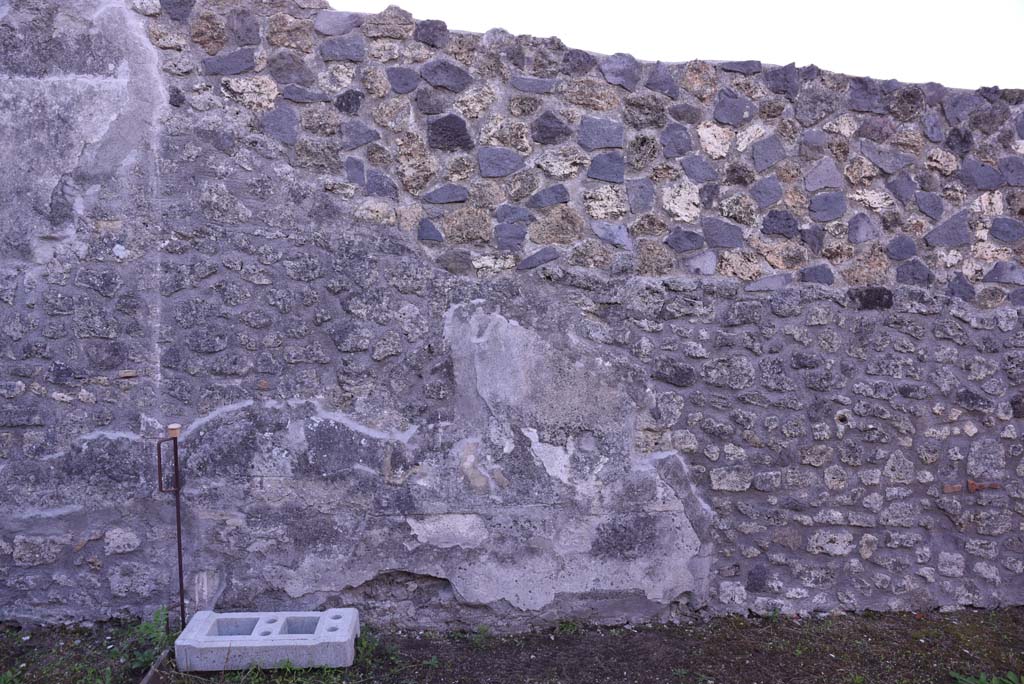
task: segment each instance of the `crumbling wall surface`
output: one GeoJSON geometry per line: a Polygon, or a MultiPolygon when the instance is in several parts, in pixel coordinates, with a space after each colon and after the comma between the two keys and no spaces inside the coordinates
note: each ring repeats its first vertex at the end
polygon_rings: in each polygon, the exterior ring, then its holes
{"type": "Polygon", "coordinates": [[[667,620],[703,613],[990,606],[1024,601],[1024,452],[1017,434],[1024,414],[1024,266],[1024,93],[993,88],[967,92],[753,62],[656,64],[568,49],[556,39],[461,33],[393,8],[372,16],[330,10],[319,0],[97,0],[86,4],[14,2],[0,12],[3,151],[0,460],[0,618],[87,619],[146,611],[173,597],[170,499],[157,494],[151,442],[165,422],[184,423],[187,570],[190,606],[259,609],[354,604],[373,622],[398,626],[526,628],[569,618],[607,622],[667,620]]]}
{"type": "Polygon", "coordinates": [[[119,2],[0,2],[0,607],[0,618],[67,620],[146,612],[165,600],[162,588],[170,585],[166,508],[152,496],[155,480],[143,423],[157,416],[156,387],[159,378],[155,315],[161,305],[154,289],[159,258],[156,197],[157,113],[166,100],[157,51],[146,37],[143,18],[119,2]]]}

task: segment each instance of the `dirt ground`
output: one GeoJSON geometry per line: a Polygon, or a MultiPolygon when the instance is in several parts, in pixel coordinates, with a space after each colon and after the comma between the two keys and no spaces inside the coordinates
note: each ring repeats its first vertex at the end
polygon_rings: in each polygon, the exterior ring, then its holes
{"type": "Polygon", "coordinates": [[[117,622],[102,623],[90,628],[72,628],[41,626],[23,629],[13,625],[0,624],[0,684],[137,684],[170,641],[164,631],[165,623],[162,615],[150,621],[141,623],[117,622]]]}
{"type": "MultiPolygon", "coordinates": [[[[1024,673],[1024,608],[937,614],[868,614],[799,619],[787,617],[755,618],[726,617],[692,625],[633,628],[597,628],[567,622],[545,632],[498,637],[485,630],[446,634],[418,633],[378,633],[365,628],[354,667],[343,670],[285,670],[206,674],[178,674],[169,659],[156,681],[165,684],[201,684],[205,682],[243,682],[247,684],[364,683],[626,684],[631,683],[713,684],[955,684],[954,672],[978,682],[980,674],[1024,673]]],[[[153,622],[141,625],[107,624],[88,630],[37,629],[27,633],[12,627],[0,628],[0,684],[77,684],[138,682],[145,670],[139,664],[163,647],[153,622]]]]}

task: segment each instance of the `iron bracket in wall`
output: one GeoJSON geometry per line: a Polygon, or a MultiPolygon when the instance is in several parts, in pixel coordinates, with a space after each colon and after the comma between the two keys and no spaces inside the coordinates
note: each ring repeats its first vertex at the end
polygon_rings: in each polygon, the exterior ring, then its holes
{"type": "Polygon", "coordinates": [[[184,629],[186,623],[185,602],[181,510],[181,484],[179,458],[179,440],[181,429],[180,424],[169,424],[167,428],[168,437],[158,440],[156,444],[157,467],[158,473],[158,488],[161,493],[173,493],[175,497],[177,552],[179,595],[179,613],[181,629],[184,629]],[[173,487],[164,487],[164,472],[161,446],[166,443],[172,443],[173,469],[173,487]]]}

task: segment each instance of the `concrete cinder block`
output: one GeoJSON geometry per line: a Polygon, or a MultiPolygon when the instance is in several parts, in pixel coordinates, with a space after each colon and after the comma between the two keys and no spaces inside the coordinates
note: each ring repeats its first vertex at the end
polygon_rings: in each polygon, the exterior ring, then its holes
{"type": "Polygon", "coordinates": [[[346,667],[352,664],[355,654],[355,641],[359,633],[358,611],[352,607],[314,612],[243,612],[221,613],[202,610],[193,616],[175,643],[175,658],[179,671],[206,671],[239,670],[255,666],[266,669],[280,667],[286,662],[297,667],[346,667]]]}

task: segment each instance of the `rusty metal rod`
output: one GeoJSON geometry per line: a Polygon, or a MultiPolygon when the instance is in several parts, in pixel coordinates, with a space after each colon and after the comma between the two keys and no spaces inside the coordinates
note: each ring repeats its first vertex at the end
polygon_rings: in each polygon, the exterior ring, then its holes
{"type": "Polygon", "coordinates": [[[177,551],[180,626],[183,630],[186,623],[182,533],[181,512],[181,488],[178,441],[181,430],[180,424],[171,424],[167,426],[168,437],[157,441],[156,445],[158,474],[158,488],[161,493],[173,493],[175,497],[177,551]],[[173,464],[173,488],[164,488],[164,481],[161,446],[167,442],[172,442],[173,464]]]}

